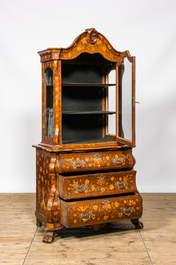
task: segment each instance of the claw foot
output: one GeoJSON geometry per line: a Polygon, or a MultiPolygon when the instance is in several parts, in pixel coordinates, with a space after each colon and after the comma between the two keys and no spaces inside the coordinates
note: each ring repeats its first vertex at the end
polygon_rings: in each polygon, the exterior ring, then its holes
{"type": "Polygon", "coordinates": [[[47,231],[43,238],[43,242],[46,243],[52,243],[53,242],[55,238],[55,233],[57,232],[53,231],[47,231]]]}

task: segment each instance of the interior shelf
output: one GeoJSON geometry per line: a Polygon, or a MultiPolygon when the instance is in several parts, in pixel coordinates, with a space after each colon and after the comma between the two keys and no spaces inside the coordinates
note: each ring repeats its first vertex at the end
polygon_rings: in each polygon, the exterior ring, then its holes
{"type": "Polygon", "coordinates": [[[113,142],[116,140],[112,140],[104,138],[100,138],[98,139],[94,139],[86,140],[82,140],[80,139],[76,141],[77,140],[63,140],[63,144],[68,144],[75,143],[79,144],[86,143],[91,143],[106,142],[113,142]]]}
{"type": "Polygon", "coordinates": [[[112,85],[112,83],[110,84],[94,83],[63,83],[62,86],[74,86],[79,87],[77,86],[83,87],[81,86],[86,87],[104,87],[115,86],[117,85],[113,83],[112,85]]]}
{"type": "Polygon", "coordinates": [[[111,114],[116,114],[116,112],[114,111],[62,111],[62,114],[65,115],[88,115],[86,114],[91,115],[95,115],[99,114],[101,115],[106,114],[113,115],[111,114]]]}

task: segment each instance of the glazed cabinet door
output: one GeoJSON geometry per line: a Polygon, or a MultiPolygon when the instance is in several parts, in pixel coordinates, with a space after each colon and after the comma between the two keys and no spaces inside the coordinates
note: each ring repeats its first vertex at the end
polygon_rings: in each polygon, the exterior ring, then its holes
{"type": "Polygon", "coordinates": [[[49,144],[58,144],[60,140],[61,136],[59,135],[61,119],[61,113],[60,109],[61,103],[60,91],[61,87],[60,82],[61,84],[60,67],[60,60],[53,60],[55,61],[51,61],[43,62],[42,67],[42,143],[49,144]]]}
{"type": "Polygon", "coordinates": [[[128,146],[135,147],[135,57],[131,57],[128,52],[125,52],[125,55],[120,65],[116,67],[116,89],[117,93],[116,100],[117,113],[116,118],[116,136],[117,142],[128,145],[128,146]]]}

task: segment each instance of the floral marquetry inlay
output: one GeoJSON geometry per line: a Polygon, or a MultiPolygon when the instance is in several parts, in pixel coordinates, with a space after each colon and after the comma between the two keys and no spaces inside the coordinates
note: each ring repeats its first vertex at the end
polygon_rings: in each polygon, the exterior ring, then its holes
{"type": "Polygon", "coordinates": [[[49,172],[48,170],[50,158],[50,154],[40,150],[37,150],[37,168],[36,166],[37,172],[37,201],[38,205],[37,206],[39,210],[43,213],[45,213],[47,205],[47,195],[51,188],[51,180],[49,177],[49,172]]]}
{"type": "Polygon", "coordinates": [[[80,55],[81,53],[86,52],[91,54],[96,53],[101,53],[105,59],[115,62],[117,62],[120,60],[120,56],[113,53],[112,53],[110,45],[106,45],[103,41],[103,40],[99,38],[99,35],[95,43],[94,44],[88,43],[86,37],[82,38],[76,46],[72,46],[74,47],[68,51],[65,48],[63,51],[61,55],[61,58],[64,59],[73,59],[80,55]]]}

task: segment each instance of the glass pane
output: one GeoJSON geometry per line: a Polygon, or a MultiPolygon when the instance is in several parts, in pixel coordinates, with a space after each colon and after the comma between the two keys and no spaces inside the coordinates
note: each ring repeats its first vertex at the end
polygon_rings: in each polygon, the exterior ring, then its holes
{"type": "MultiPolygon", "coordinates": [[[[108,88],[108,110],[116,112],[116,86],[111,86],[109,87],[108,88]]],[[[108,134],[115,135],[116,135],[116,114],[111,114],[113,115],[108,115],[108,134]]],[[[116,72],[117,71],[113,70],[109,73],[108,78],[108,82],[111,84],[115,84],[116,82],[116,72]]]]}
{"type": "Polygon", "coordinates": [[[45,73],[46,73],[46,136],[49,137],[53,137],[53,73],[51,68],[48,68],[45,73]]]}
{"type": "Polygon", "coordinates": [[[132,64],[126,57],[124,60],[124,70],[122,78],[122,124],[123,138],[132,141],[132,64]]]}

